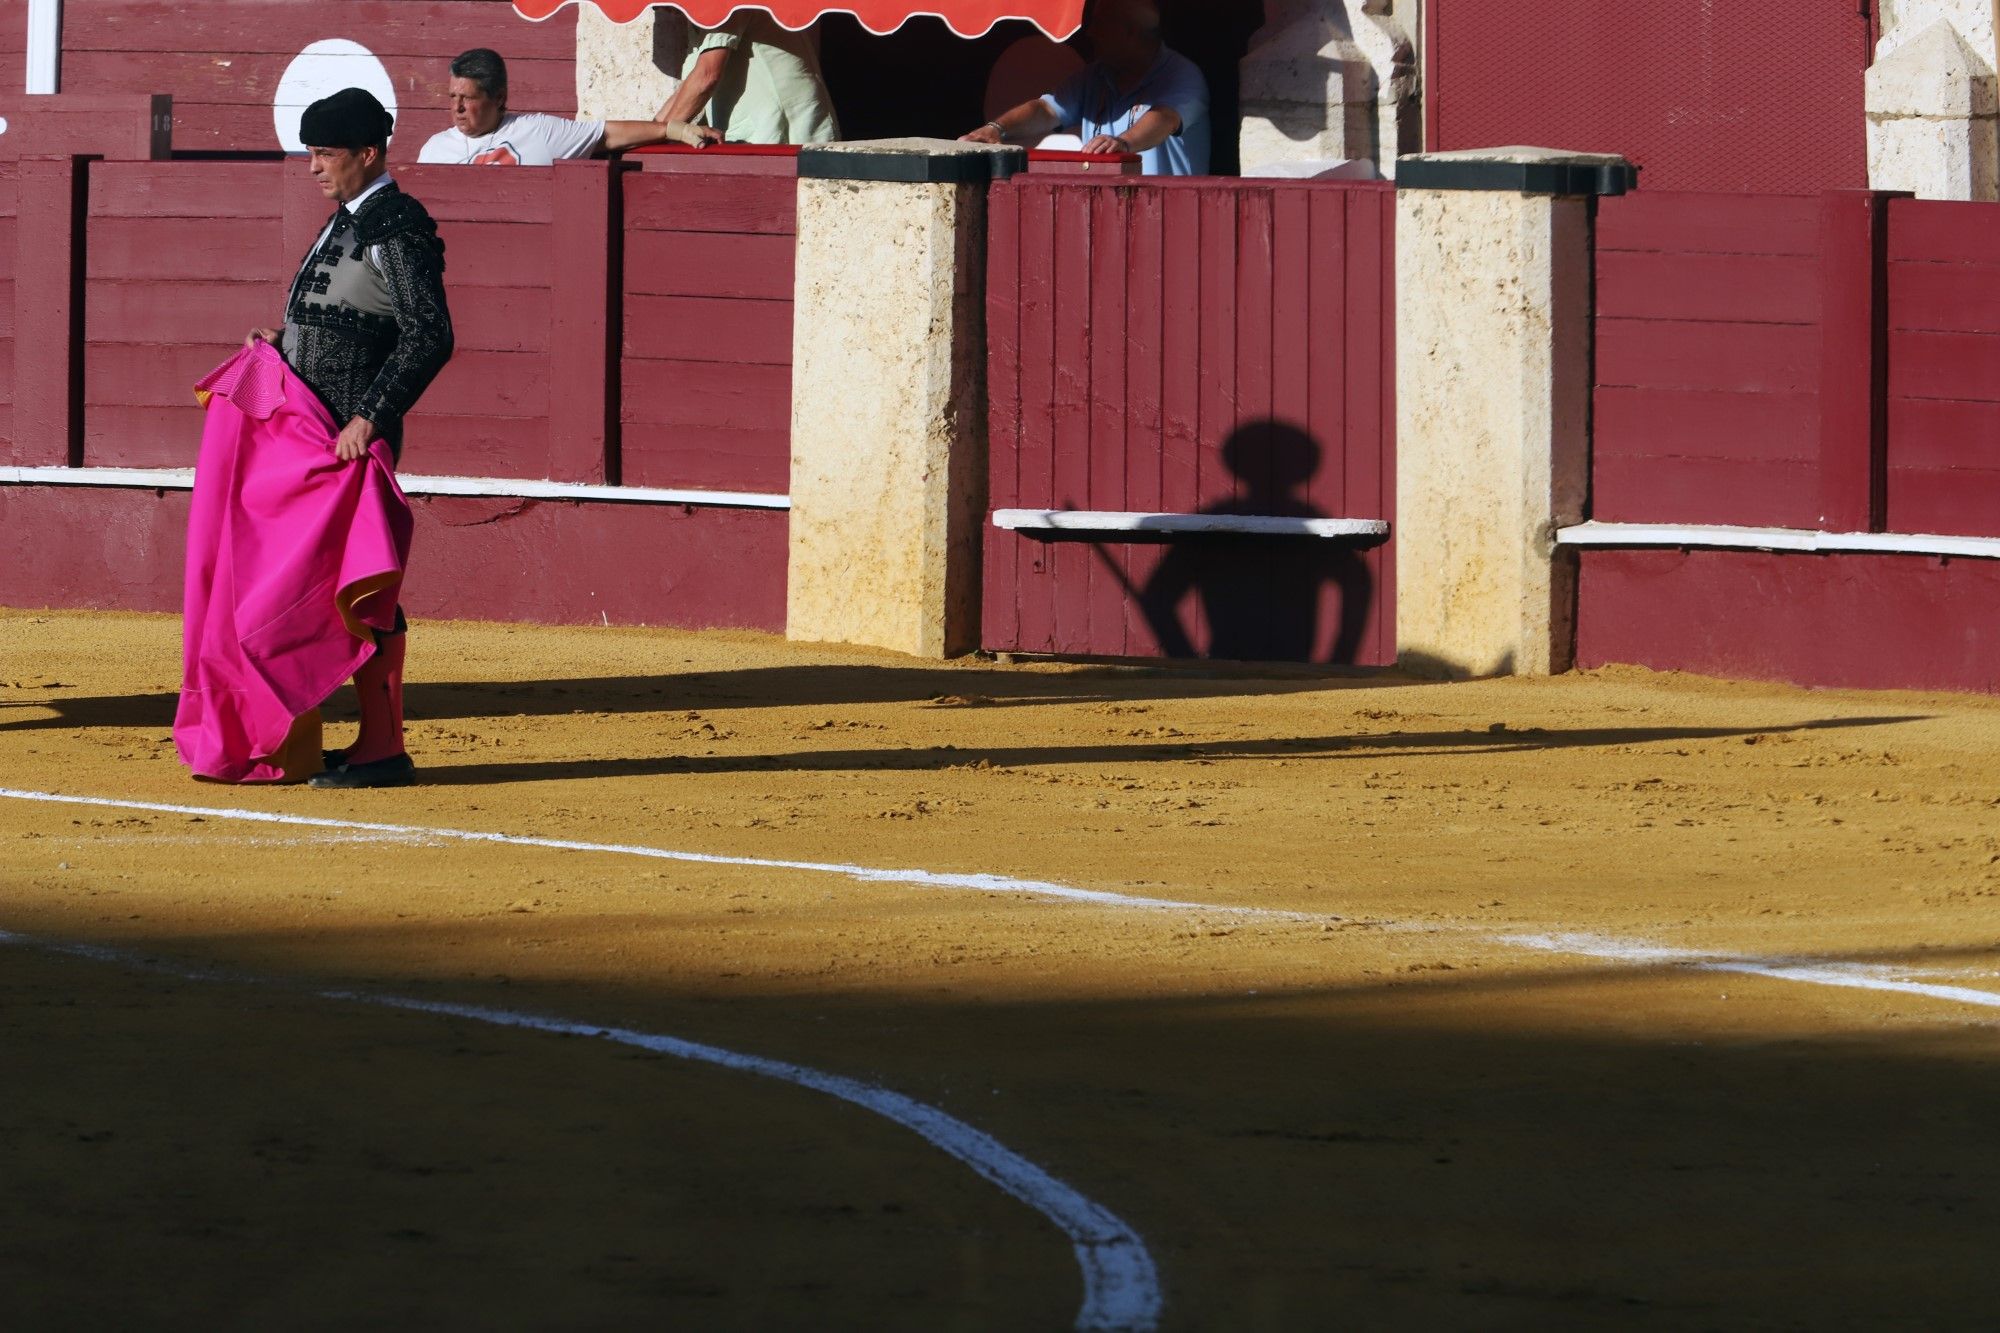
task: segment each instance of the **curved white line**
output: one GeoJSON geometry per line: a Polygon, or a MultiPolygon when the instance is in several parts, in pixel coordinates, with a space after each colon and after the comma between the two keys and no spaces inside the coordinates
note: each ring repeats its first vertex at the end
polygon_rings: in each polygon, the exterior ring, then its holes
{"type": "MultiPolygon", "coordinates": [[[[1084,1297],[1074,1325],[1075,1329],[1146,1333],[1157,1327],[1162,1301],[1156,1267],[1141,1237],[1116,1215],[987,1134],[940,1109],[884,1087],[804,1066],[656,1033],[601,1026],[511,1010],[362,991],[327,989],[312,991],[316,998],[459,1018],[468,1021],[567,1036],[595,1038],[683,1060],[751,1074],[815,1091],[871,1112],[909,1130],[1049,1220],[1069,1238],[1082,1274],[1084,1297]]],[[[23,946],[200,981],[230,980],[245,984],[274,985],[266,979],[220,975],[178,968],[109,947],[48,942],[0,930],[0,945],[23,946]]]]}

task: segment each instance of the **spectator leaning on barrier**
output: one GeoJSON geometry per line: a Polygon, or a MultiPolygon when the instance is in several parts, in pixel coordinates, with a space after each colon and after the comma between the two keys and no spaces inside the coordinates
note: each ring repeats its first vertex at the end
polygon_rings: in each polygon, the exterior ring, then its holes
{"type": "Polygon", "coordinates": [[[1151,0],[1099,0],[1086,31],[1096,59],[1086,68],[1043,97],[1023,103],[961,138],[968,142],[1032,144],[1059,130],[1075,130],[1089,153],[1139,153],[1146,175],[1207,175],[1210,155],[1207,84],[1194,63],[1163,45],[1159,12],[1151,0]]]}
{"type": "Polygon", "coordinates": [[[684,63],[682,85],[661,113],[661,119],[693,121],[704,118],[730,142],[757,144],[814,144],[839,139],[838,123],[821,73],[816,39],[809,33],[788,31],[767,13],[740,9],[720,26],[702,33],[684,63]]]}
{"type": "Polygon", "coordinates": [[[612,152],[653,144],[671,142],[700,146],[720,139],[716,131],[675,120],[575,120],[539,113],[514,113],[506,110],[508,83],[504,58],[488,48],[465,51],[451,62],[448,94],[454,125],[429,138],[418,155],[421,163],[547,166],[558,160],[588,157],[599,151],[612,152]]]}

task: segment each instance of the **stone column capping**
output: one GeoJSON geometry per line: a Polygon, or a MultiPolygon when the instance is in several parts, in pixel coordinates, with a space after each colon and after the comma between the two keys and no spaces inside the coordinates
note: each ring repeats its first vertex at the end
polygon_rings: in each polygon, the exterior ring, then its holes
{"type": "Polygon", "coordinates": [[[1577,196],[1617,196],[1637,188],[1639,168],[1618,155],[1579,153],[1529,146],[1506,146],[1403,156],[1398,162],[1396,180],[1399,189],[1504,191],[1532,195],[1577,196]]]}
{"type": "Polygon", "coordinates": [[[1396,308],[1397,489],[1396,501],[1398,661],[1406,668],[1430,675],[1548,674],[1568,669],[1574,655],[1574,557],[1557,544],[1557,531],[1586,518],[1591,347],[1591,195],[1630,189],[1634,169],[1620,158],[1526,146],[1403,158],[1397,181],[1396,308]]]}
{"type": "Polygon", "coordinates": [[[1866,73],[1865,86],[1870,187],[1880,190],[1906,190],[1928,199],[1991,201],[2000,197],[2000,92],[1996,87],[1989,21],[1985,56],[1952,22],[1940,19],[1911,36],[1895,30],[1903,39],[1893,47],[1885,36],[1884,51],[1866,73]]]}
{"type": "Polygon", "coordinates": [[[902,138],[805,146],[799,151],[798,174],[801,179],[840,180],[914,184],[981,184],[1009,178],[1028,169],[1026,149],[1016,146],[998,146],[925,138],[902,138]]]}
{"type": "Polygon", "coordinates": [[[807,147],[799,155],[786,635],[795,640],[869,645],[931,658],[960,655],[978,647],[980,555],[986,499],[985,233],[988,184],[1025,168],[1025,151],[944,140],[905,139],[807,147]]]}

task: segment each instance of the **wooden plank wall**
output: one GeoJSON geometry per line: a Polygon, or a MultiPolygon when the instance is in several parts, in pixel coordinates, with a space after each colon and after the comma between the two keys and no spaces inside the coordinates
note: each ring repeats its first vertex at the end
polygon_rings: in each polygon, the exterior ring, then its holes
{"type": "Polygon", "coordinates": [[[192,467],[198,451],[203,419],[191,387],[238,347],[251,327],[278,324],[297,257],[287,253],[283,224],[283,163],[100,162],[89,166],[85,266],[83,461],[92,466],[192,467]]]}
{"type": "MultiPolygon", "coordinates": [[[[90,168],[83,426],[85,462],[100,466],[187,466],[193,461],[202,421],[189,386],[234,350],[250,327],[277,324],[297,265],[327,219],[329,206],[300,166],[290,163],[97,163],[90,168]]],[[[431,209],[446,243],[447,283],[458,344],[452,361],[408,420],[405,462],[413,471],[448,475],[546,477],[554,474],[550,431],[551,311],[557,245],[554,172],[432,167],[404,169],[399,182],[431,209]]],[[[609,173],[609,164],[590,164],[579,171],[609,173]]],[[[591,386],[601,402],[604,388],[601,371],[591,386]]],[[[588,413],[588,395],[573,406],[588,413]]]]}
{"type": "Polygon", "coordinates": [[[1888,387],[1887,506],[1891,531],[2000,535],[2000,225],[2000,207],[1990,204],[1897,199],[1888,203],[1888,387]]]}
{"type": "Polygon", "coordinates": [[[1821,339],[1821,200],[1814,196],[1640,193],[1600,201],[1597,223],[1595,372],[1592,517],[1601,520],[1814,527],[1819,517],[1821,339]]]}
{"type": "MultiPolygon", "coordinates": [[[[1383,185],[1144,181],[1104,184],[1029,175],[992,190],[989,262],[991,507],[1388,518],[1393,510],[1393,190],[1383,185]]],[[[984,639],[988,649],[1126,656],[1179,655],[1383,663],[1393,660],[1393,565],[1388,547],[1363,553],[1320,539],[1178,539],[1165,543],[1039,540],[987,530],[984,639]]]]}
{"type": "MultiPolygon", "coordinates": [[[[649,176],[599,160],[539,169],[412,167],[398,171],[400,185],[428,206],[444,237],[457,352],[407,423],[405,466],[422,473],[784,492],[788,488],[794,180],[694,173],[649,176]],[[629,213],[619,200],[623,183],[635,190],[629,213]]],[[[81,435],[84,463],[99,466],[185,466],[193,461],[202,422],[189,386],[233,351],[249,328],[279,322],[290,279],[328,217],[329,205],[297,162],[98,162],[87,167],[81,435]]]]}
{"type": "Polygon", "coordinates": [[[18,94],[26,92],[26,48],[27,6],[24,0],[14,0],[10,3],[0,4],[0,94],[18,94]]]}
{"type": "Polygon", "coordinates": [[[625,176],[621,446],[622,480],[627,484],[785,493],[788,489],[797,182],[791,175],[644,173],[625,176]]]}
{"type": "Polygon", "coordinates": [[[13,412],[16,326],[17,322],[15,295],[17,182],[18,166],[12,161],[0,160],[0,459],[10,456],[13,443],[13,412]]]}
{"type": "MultiPolygon", "coordinates": [[[[450,124],[443,100],[449,60],[461,50],[483,45],[500,51],[508,60],[513,110],[575,114],[575,16],[568,10],[540,24],[522,20],[505,0],[84,0],[64,0],[63,13],[62,91],[77,93],[171,93],[175,107],[174,147],[181,150],[277,150],[272,107],[285,69],[305,45],[328,38],[350,39],[371,51],[389,71],[400,107],[391,158],[412,161],[425,138],[450,124]]],[[[6,47],[22,0],[0,4],[0,58],[10,63],[0,87],[19,88],[21,59],[6,47]]]]}
{"type": "MultiPolygon", "coordinates": [[[[407,422],[404,466],[419,474],[540,478],[551,476],[551,329],[557,243],[555,169],[430,167],[398,169],[398,182],[430,209],[445,242],[446,284],[457,344],[452,358],[407,422]]],[[[311,217],[323,222],[327,206],[321,201],[311,217]]],[[[605,389],[600,381],[593,389],[600,400],[605,389]]],[[[589,397],[572,405],[587,411],[589,397]]]]}

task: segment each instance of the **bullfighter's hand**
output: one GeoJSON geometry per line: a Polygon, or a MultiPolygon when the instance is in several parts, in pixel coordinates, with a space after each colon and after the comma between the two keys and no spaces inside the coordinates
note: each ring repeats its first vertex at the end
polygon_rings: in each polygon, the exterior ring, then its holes
{"type": "Polygon", "coordinates": [[[281,348],[283,340],[283,331],[278,328],[252,328],[246,337],[244,345],[247,349],[260,341],[281,348]]]}
{"type": "Polygon", "coordinates": [[[343,462],[358,460],[367,453],[370,445],[379,436],[375,425],[364,417],[356,416],[347,424],[336,441],[335,454],[343,462]]]}

